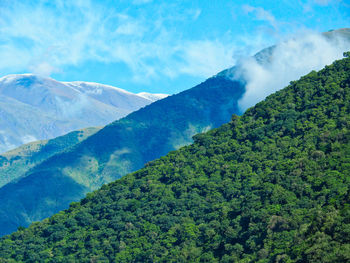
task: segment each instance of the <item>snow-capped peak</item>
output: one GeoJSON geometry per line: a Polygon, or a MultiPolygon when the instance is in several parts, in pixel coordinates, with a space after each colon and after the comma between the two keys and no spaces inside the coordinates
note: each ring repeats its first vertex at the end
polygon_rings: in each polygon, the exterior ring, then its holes
{"type": "Polygon", "coordinates": [[[12,74],[0,78],[0,126],[4,132],[0,137],[0,152],[8,150],[23,143],[20,138],[29,134],[37,139],[47,139],[62,135],[73,130],[94,126],[103,126],[147,105],[166,96],[165,94],[155,94],[145,93],[135,94],[119,88],[98,83],[80,81],[66,82],[62,82],[49,78],[32,74],[12,74]]]}
{"type": "Polygon", "coordinates": [[[74,81],[70,82],[61,82],[70,86],[71,86],[83,88],[86,88],[90,90],[93,89],[110,89],[123,93],[130,95],[132,94],[135,95],[135,94],[120,88],[113,86],[99,83],[93,82],[77,81],[74,81]]]}

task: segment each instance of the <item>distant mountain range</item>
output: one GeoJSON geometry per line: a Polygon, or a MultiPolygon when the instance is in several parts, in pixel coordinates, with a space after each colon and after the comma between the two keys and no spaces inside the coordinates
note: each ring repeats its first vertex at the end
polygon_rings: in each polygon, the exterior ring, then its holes
{"type": "Polygon", "coordinates": [[[67,133],[71,131],[93,126],[103,126],[155,101],[166,96],[165,94],[157,94],[141,93],[140,95],[131,93],[116,87],[96,83],[84,82],[60,82],[50,78],[45,78],[30,74],[20,74],[16,75],[10,75],[0,78],[0,152],[4,152],[26,143],[33,141],[53,138],[67,133]]]}

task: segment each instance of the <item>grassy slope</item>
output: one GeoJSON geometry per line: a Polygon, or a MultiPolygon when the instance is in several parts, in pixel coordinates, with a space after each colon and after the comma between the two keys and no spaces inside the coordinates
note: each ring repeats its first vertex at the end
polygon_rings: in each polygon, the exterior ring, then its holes
{"type": "Polygon", "coordinates": [[[31,143],[26,144],[0,155],[0,187],[1,187],[13,180],[21,177],[33,167],[48,158],[69,148],[85,139],[98,131],[100,128],[91,127],[72,132],[62,136],[49,140],[36,141],[31,143]]]}

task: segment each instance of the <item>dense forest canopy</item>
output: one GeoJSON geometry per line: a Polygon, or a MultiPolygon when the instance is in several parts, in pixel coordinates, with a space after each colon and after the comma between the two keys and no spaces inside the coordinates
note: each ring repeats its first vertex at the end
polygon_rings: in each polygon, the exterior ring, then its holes
{"type": "Polygon", "coordinates": [[[194,136],[195,143],[180,149],[147,164],[145,168],[128,175],[89,194],[80,202],[72,203],[70,208],[40,222],[2,238],[0,244],[0,256],[3,262],[230,262],[344,262],[350,261],[350,107],[350,58],[346,57],[318,72],[312,72],[248,110],[242,117],[234,115],[231,122],[209,132],[194,136]]]}

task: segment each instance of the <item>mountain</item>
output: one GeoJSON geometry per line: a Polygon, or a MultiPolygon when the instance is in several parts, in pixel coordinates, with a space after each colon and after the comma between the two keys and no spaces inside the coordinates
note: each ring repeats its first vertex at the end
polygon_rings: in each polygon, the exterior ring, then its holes
{"type": "Polygon", "coordinates": [[[80,202],[72,203],[69,208],[39,223],[34,223],[27,229],[21,228],[11,235],[3,237],[0,242],[0,257],[7,262],[230,262],[350,262],[350,256],[350,93],[350,51],[347,58],[337,61],[319,72],[313,72],[272,95],[249,110],[241,117],[233,115],[231,122],[209,132],[194,136],[194,144],[182,148],[146,165],[143,169],[128,175],[89,194],[80,202]]]}
{"type": "Polygon", "coordinates": [[[74,130],[95,126],[103,126],[159,99],[158,95],[140,96],[115,87],[96,83],[82,82],[60,82],[50,78],[46,78],[30,74],[20,74],[18,75],[10,75],[0,78],[0,152],[4,152],[23,144],[37,140],[50,139],[74,130]]]}
{"type": "MultiPolygon", "coordinates": [[[[40,220],[68,207],[69,203],[81,199],[87,192],[97,189],[103,184],[114,180],[128,173],[143,167],[146,163],[192,142],[192,136],[198,133],[221,125],[229,120],[232,112],[240,113],[237,104],[239,99],[245,91],[241,82],[232,80],[224,76],[215,76],[193,88],[172,96],[167,97],[130,114],[126,117],[112,123],[81,142],[61,152],[46,159],[35,165],[28,172],[28,166],[22,166],[23,162],[16,167],[17,173],[11,173],[18,178],[12,177],[12,181],[0,188],[0,235],[11,233],[16,230],[18,226],[28,226],[31,222],[40,220]]],[[[45,147],[42,153],[37,151],[37,155],[46,156],[45,147]]]]}
{"type": "Polygon", "coordinates": [[[22,176],[34,166],[54,155],[64,151],[95,133],[101,128],[96,127],[92,127],[71,132],[65,135],[49,140],[36,141],[26,144],[0,155],[0,187],[1,187],[9,182],[22,176]]]}
{"type": "Polygon", "coordinates": [[[76,201],[83,197],[86,192],[97,189],[102,185],[143,167],[146,163],[192,142],[192,135],[219,126],[229,120],[229,116],[234,113],[241,114],[244,109],[239,105],[246,97],[247,93],[261,95],[259,88],[264,85],[268,94],[281,88],[283,83],[289,83],[295,75],[300,77],[302,72],[308,72],[314,67],[331,63],[332,58],[342,56],[344,46],[336,44],[345,40],[344,34],[348,30],[334,31],[327,33],[330,41],[326,43],[324,37],[311,35],[311,39],[294,40],[264,49],[249,60],[253,68],[248,68],[242,63],[221,72],[194,88],[176,95],[163,99],[120,120],[109,125],[84,141],[35,165],[28,171],[29,165],[23,169],[21,165],[15,167],[12,174],[19,178],[0,189],[0,234],[10,233],[20,226],[26,226],[31,222],[40,220],[66,208],[71,201],[76,201]],[[318,45],[320,40],[327,48],[332,46],[337,47],[331,52],[321,50],[326,53],[332,53],[331,58],[320,59],[313,53],[307,59],[317,61],[316,65],[311,64],[299,71],[305,61],[298,57],[294,59],[290,55],[296,51],[295,46],[303,48],[318,45]],[[272,78],[267,82],[258,82],[260,74],[257,74],[258,79],[254,80],[256,66],[272,78]],[[67,191],[67,197],[60,192],[56,195],[56,187],[61,181],[68,190],[71,184],[71,191],[67,191]],[[280,60],[283,52],[289,54],[286,59],[280,60]],[[283,81],[274,81],[283,75],[283,81]],[[259,85],[252,88],[252,82],[259,85]],[[289,63],[288,58],[297,64],[289,63]]]}

